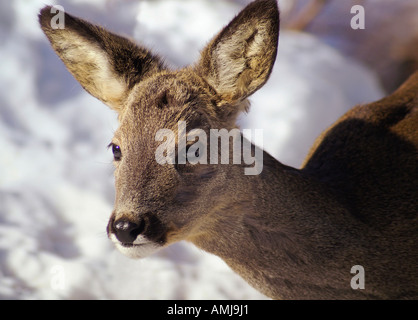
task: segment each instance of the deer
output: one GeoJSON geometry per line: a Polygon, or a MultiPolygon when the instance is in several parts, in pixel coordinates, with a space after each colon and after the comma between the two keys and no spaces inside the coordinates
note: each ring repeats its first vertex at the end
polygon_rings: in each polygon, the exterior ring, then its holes
{"type": "Polygon", "coordinates": [[[176,242],[185,241],[221,258],[234,271],[253,287],[272,299],[418,299],[418,73],[414,74],[393,93],[378,101],[355,106],[321,134],[314,144],[300,169],[286,166],[263,150],[263,170],[258,174],[247,175],[242,171],[249,166],[244,163],[157,163],[155,152],[162,143],[154,138],[162,127],[178,133],[178,121],[185,121],[188,130],[237,129],[236,118],[249,107],[248,98],[267,82],[275,62],[278,45],[280,17],[276,0],[256,0],[247,5],[204,47],[197,63],[178,69],[169,68],[160,56],[129,39],[66,13],[64,29],[53,28],[51,6],[46,6],[39,12],[39,22],[53,49],[82,87],[117,113],[118,126],[109,146],[113,152],[115,171],[115,194],[114,207],[107,226],[107,234],[118,250],[130,258],[143,258],[176,242]],[[357,274],[351,272],[353,266],[363,267],[364,288],[355,288],[351,282],[357,274]]]}

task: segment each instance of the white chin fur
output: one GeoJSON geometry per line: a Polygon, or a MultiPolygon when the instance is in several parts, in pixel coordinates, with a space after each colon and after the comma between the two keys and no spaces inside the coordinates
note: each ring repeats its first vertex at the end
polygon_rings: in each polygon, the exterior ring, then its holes
{"type": "Polygon", "coordinates": [[[129,247],[123,246],[119,240],[118,240],[114,234],[111,234],[110,237],[111,240],[119,251],[130,258],[137,259],[146,257],[158,251],[162,247],[146,239],[142,236],[138,236],[138,237],[134,242],[134,246],[129,247]]]}

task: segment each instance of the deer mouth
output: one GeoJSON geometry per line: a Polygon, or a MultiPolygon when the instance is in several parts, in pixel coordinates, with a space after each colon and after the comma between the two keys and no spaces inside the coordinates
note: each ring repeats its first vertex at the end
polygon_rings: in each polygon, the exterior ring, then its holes
{"type": "Polygon", "coordinates": [[[126,243],[120,242],[119,244],[124,247],[129,248],[134,247],[138,247],[146,245],[147,244],[140,244],[126,243]]]}
{"type": "Polygon", "coordinates": [[[146,257],[152,254],[162,248],[162,245],[154,241],[149,240],[142,236],[140,236],[132,243],[128,243],[119,241],[116,236],[112,234],[110,237],[111,241],[115,244],[116,248],[123,254],[130,258],[137,259],[146,257]]]}

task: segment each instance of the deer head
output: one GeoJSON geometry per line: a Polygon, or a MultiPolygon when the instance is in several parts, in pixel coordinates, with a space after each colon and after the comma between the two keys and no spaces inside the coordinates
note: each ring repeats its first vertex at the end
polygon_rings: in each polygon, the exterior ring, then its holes
{"type": "MultiPolygon", "coordinates": [[[[197,64],[178,70],[171,70],[165,66],[162,59],[140,45],[81,19],[65,14],[65,29],[54,29],[51,25],[51,7],[45,7],[40,14],[40,24],[56,52],[72,74],[89,93],[103,102],[118,113],[119,126],[110,144],[114,155],[116,198],[107,229],[110,238],[122,252],[131,257],[143,257],[176,241],[190,239],[204,229],[210,219],[214,219],[210,214],[214,207],[227,205],[225,179],[231,174],[230,165],[175,163],[159,164],[156,158],[156,151],[161,144],[155,137],[159,129],[168,129],[179,134],[179,122],[183,121],[189,131],[198,128],[208,133],[210,129],[233,129],[238,114],[248,107],[246,99],[267,81],[275,60],[278,42],[279,16],[276,0],[259,0],[250,4],[207,44],[197,64]]],[[[177,139],[174,146],[177,151],[188,146],[180,146],[177,139]]]]}

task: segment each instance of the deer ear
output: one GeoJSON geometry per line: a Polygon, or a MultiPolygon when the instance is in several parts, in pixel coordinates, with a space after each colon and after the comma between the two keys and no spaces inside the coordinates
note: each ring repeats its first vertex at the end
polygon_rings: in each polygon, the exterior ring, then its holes
{"type": "Polygon", "coordinates": [[[199,74],[208,81],[221,97],[228,102],[242,101],[261,87],[268,79],[275,61],[278,43],[279,23],[279,13],[276,0],[258,0],[251,3],[238,14],[207,46],[202,52],[201,57],[196,69],[199,74]]]}
{"type": "Polygon", "coordinates": [[[39,21],[42,29],[48,38],[54,50],[72,74],[88,92],[118,112],[122,110],[124,101],[130,89],[141,80],[163,69],[163,63],[159,58],[153,55],[146,49],[137,45],[125,38],[109,32],[102,27],[94,25],[65,13],[63,29],[53,28],[50,23],[56,14],[51,12],[52,7],[48,6],[40,10],[39,21]]]}

